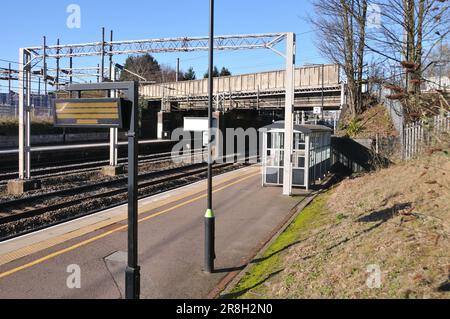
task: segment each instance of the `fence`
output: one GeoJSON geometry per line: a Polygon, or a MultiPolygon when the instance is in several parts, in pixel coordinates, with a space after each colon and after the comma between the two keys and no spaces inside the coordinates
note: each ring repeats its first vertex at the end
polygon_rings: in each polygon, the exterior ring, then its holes
{"type": "Polygon", "coordinates": [[[398,100],[394,100],[387,98],[391,93],[391,90],[385,88],[381,85],[379,85],[379,90],[377,96],[379,100],[385,107],[389,115],[396,130],[399,132],[402,130],[404,121],[403,108],[402,103],[398,100]]]}
{"type": "MultiPolygon", "coordinates": [[[[49,96],[33,94],[31,98],[31,104],[32,116],[41,117],[53,117],[53,111],[51,106],[52,96],[49,96]]],[[[18,98],[18,94],[12,93],[13,94],[4,93],[0,93],[0,117],[18,117],[18,105],[19,103],[18,98]]]]}
{"type": "MultiPolygon", "coordinates": [[[[53,108],[49,107],[37,107],[35,106],[31,108],[31,116],[34,117],[39,117],[52,118],[53,116],[53,108]]],[[[13,105],[0,105],[0,117],[18,118],[18,107],[13,105]]]]}
{"type": "Polygon", "coordinates": [[[437,115],[431,118],[408,124],[406,124],[403,131],[402,156],[404,160],[409,160],[413,158],[422,151],[424,147],[431,144],[439,134],[450,131],[450,113],[446,115],[437,115]]]}

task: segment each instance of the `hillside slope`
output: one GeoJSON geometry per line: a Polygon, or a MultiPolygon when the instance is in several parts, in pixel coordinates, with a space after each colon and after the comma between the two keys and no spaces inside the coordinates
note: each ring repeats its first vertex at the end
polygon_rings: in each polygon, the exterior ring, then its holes
{"type": "Polygon", "coordinates": [[[450,298],[450,159],[448,151],[439,149],[421,159],[398,165],[359,177],[345,180],[333,189],[321,195],[306,209],[253,265],[245,276],[229,294],[224,296],[230,298],[450,298]],[[377,270],[379,270],[381,285],[377,288],[377,270]]]}
{"type": "Polygon", "coordinates": [[[377,134],[381,137],[398,136],[398,133],[395,129],[387,109],[382,105],[378,104],[369,108],[357,116],[353,123],[349,117],[345,117],[344,121],[347,125],[340,125],[336,133],[337,136],[346,136],[348,135],[353,138],[370,138],[375,139],[377,134]]]}

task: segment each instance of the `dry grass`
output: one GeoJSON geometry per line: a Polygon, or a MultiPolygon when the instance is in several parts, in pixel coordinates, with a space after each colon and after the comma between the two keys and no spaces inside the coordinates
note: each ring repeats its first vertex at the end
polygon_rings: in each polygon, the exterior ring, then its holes
{"type": "MultiPolygon", "coordinates": [[[[295,242],[288,245],[281,251],[276,265],[272,267],[273,276],[259,276],[266,279],[238,296],[246,298],[262,297],[277,298],[450,298],[450,158],[446,146],[444,150],[432,151],[421,159],[398,165],[356,178],[346,180],[333,190],[318,198],[325,203],[315,207],[314,224],[302,228],[295,242]],[[381,272],[381,288],[370,289],[366,284],[369,274],[366,269],[370,265],[379,265],[381,272]]],[[[247,277],[251,277],[252,269],[247,277]]]]}
{"type": "MultiPolygon", "coordinates": [[[[390,117],[386,109],[383,105],[376,105],[366,110],[356,118],[356,122],[360,128],[355,134],[350,134],[352,138],[370,138],[374,139],[378,133],[379,137],[398,136],[398,133],[395,129],[392,122],[390,117]]],[[[342,136],[349,135],[348,129],[348,125],[344,126],[338,130],[337,135],[342,136]]],[[[345,121],[350,124],[352,122],[348,119],[345,121]]]]}

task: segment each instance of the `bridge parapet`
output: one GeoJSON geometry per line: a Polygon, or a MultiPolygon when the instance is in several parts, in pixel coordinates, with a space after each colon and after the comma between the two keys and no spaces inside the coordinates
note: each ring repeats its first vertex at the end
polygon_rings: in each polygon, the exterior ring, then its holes
{"type": "MultiPolygon", "coordinates": [[[[214,79],[214,88],[215,94],[226,94],[230,95],[243,94],[256,94],[259,92],[266,95],[271,92],[280,92],[285,90],[285,70],[272,71],[221,77],[214,79]]],[[[140,93],[145,99],[161,99],[166,98],[171,100],[184,99],[189,97],[194,99],[207,96],[208,90],[207,78],[200,80],[196,80],[164,83],[141,86],[140,93]]],[[[327,65],[319,65],[303,67],[295,69],[295,87],[296,91],[308,91],[315,92],[323,86],[328,90],[332,88],[340,88],[340,83],[339,66],[334,64],[327,65]]]]}

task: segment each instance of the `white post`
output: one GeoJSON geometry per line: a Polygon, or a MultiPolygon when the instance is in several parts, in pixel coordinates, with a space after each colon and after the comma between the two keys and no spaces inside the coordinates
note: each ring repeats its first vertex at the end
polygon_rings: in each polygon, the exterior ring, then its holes
{"type": "Polygon", "coordinates": [[[403,127],[403,155],[403,160],[407,160],[407,125],[406,123],[403,127]]]}
{"type": "Polygon", "coordinates": [[[157,139],[162,139],[163,137],[163,130],[164,114],[163,107],[159,113],[158,111],[157,118],[157,139]]]}
{"type": "Polygon", "coordinates": [[[26,52],[26,82],[27,80],[26,87],[26,115],[25,117],[26,121],[25,126],[26,130],[25,141],[25,155],[26,153],[25,162],[25,175],[26,179],[30,179],[31,177],[31,135],[31,106],[32,102],[31,93],[32,95],[31,86],[31,58],[30,53],[26,52]]]}
{"type": "Polygon", "coordinates": [[[29,68],[29,55],[22,47],[19,51],[19,173],[19,180],[30,179],[30,118],[29,101],[30,97],[29,95],[31,88],[30,86],[31,76],[29,68]]]}
{"type": "Polygon", "coordinates": [[[307,135],[305,135],[305,158],[304,173],[305,185],[307,192],[309,189],[309,184],[310,186],[309,180],[310,152],[310,138],[309,134],[307,135]]]}
{"type": "Polygon", "coordinates": [[[284,158],[283,181],[283,195],[291,195],[292,191],[292,164],[293,142],[293,116],[294,94],[294,82],[295,54],[295,34],[291,32],[286,34],[286,74],[285,85],[286,89],[285,102],[285,125],[284,148],[284,158]]]}
{"type": "Polygon", "coordinates": [[[343,106],[345,104],[346,104],[345,88],[345,83],[341,83],[341,110],[343,106]]]}
{"type": "MultiPolygon", "coordinates": [[[[110,128],[110,166],[118,166],[118,129],[116,128],[110,128]]],[[[116,68],[113,66],[111,70],[110,69],[111,74],[110,76],[113,82],[117,81],[116,80],[116,68]]],[[[112,99],[117,97],[117,91],[113,91],[111,95],[112,99]]]]}
{"type": "Polygon", "coordinates": [[[111,128],[110,131],[110,166],[117,166],[118,164],[118,129],[116,128],[111,128]]]}
{"type": "Polygon", "coordinates": [[[19,173],[19,179],[25,179],[24,169],[25,171],[25,151],[24,153],[25,145],[25,134],[24,111],[24,53],[24,49],[19,49],[19,80],[18,84],[19,88],[19,173]]]}
{"type": "Polygon", "coordinates": [[[261,154],[261,164],[262,186],[263,188],[265,184],[267,159],[267,142],[268,132],[266,131],[265,130],[262,134],[262,151],[260,152],[261,154]]]}

